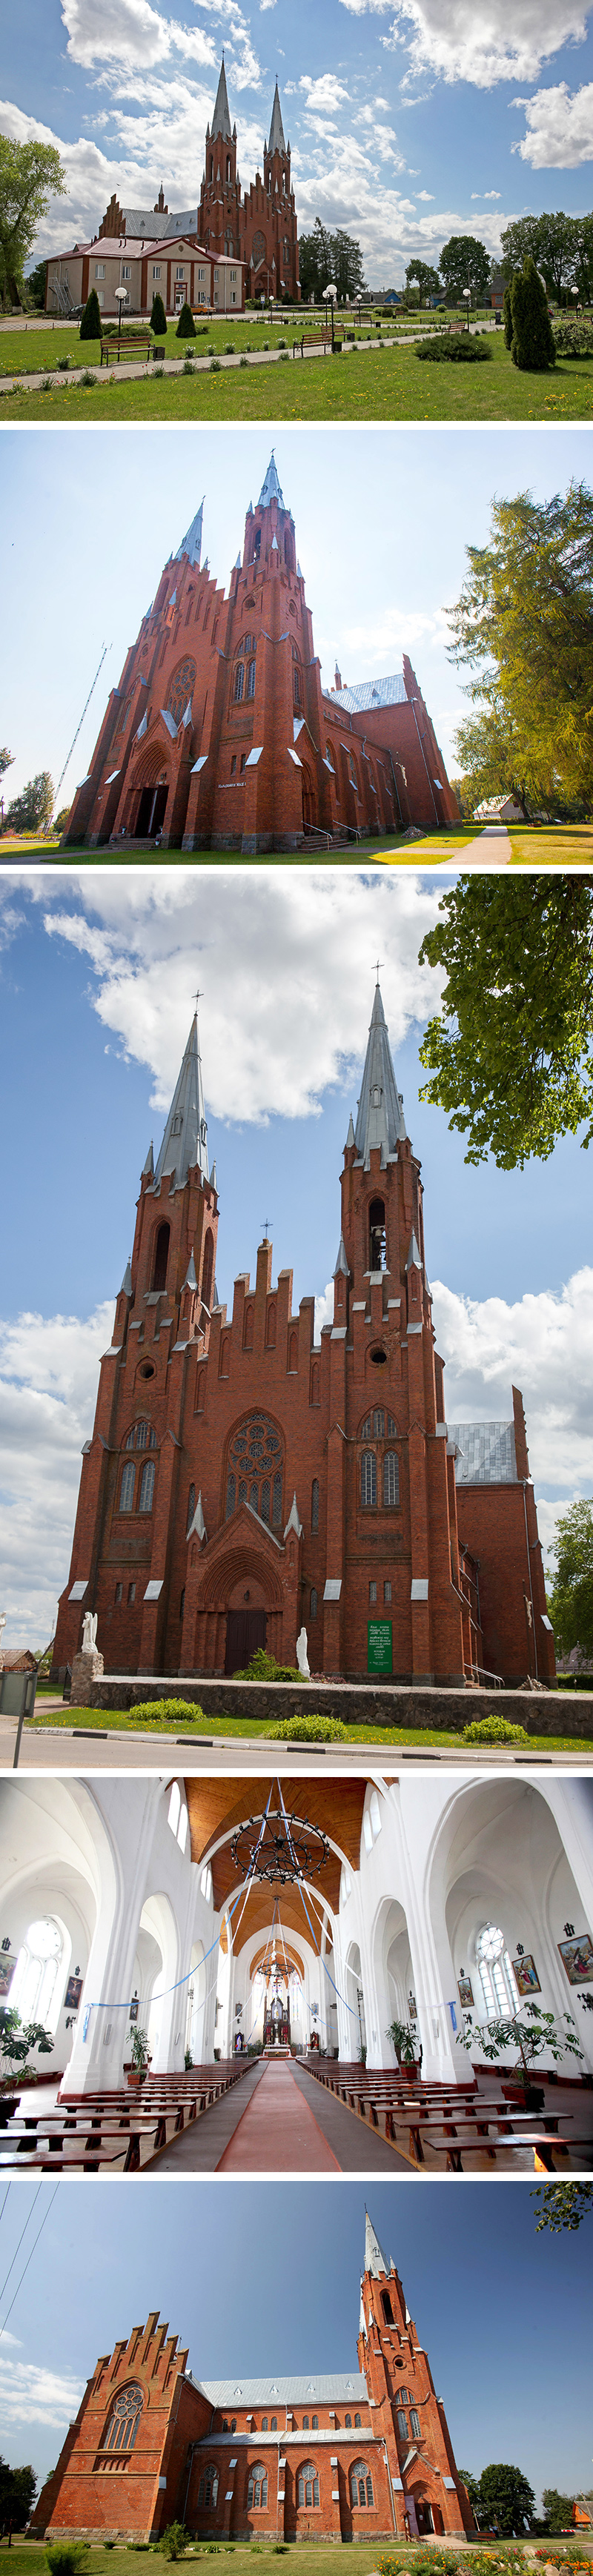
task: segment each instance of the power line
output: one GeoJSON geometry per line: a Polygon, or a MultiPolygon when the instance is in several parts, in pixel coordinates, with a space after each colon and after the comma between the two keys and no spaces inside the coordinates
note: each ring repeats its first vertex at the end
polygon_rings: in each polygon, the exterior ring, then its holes
{"type": "Polygon", "coordinates": [[[46,2208],[36,2237],[32,2246],[20,2280],[15,2291],[12,2301],[0,2328],[0,2339],[4,2332],[30,2263],[44,2226],[52,2208],[59,2189],[59,2179],[56,2184],[52,2199],[46,2208]]]}
{"type": "Polygon", "coordinates": [[[37,2192],[29,2210],[8,2271],[4,2281],[0,2290],[0,2300],[2,2299],[12,2270],[22,2243],[24,2235],[29,2224],[37,2198],[41,2189],[41,2181],[37,2188],[37,2192]]]}
{"type": "Polygon", "coordinates": [[[53,802],[53,813],[57,807],[60,790],[76,744],[102,665],[108,650],[113,649],[104,645],[98,666],[78,725],[58,783],[53,802]]]}

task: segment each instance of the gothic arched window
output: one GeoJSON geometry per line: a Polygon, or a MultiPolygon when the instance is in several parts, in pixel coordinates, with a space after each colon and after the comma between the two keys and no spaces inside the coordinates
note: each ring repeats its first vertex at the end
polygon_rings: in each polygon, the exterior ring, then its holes
{"type": "Polygon", "coordinates": [[[477,1936],[475,1954],[483,1991],[487,2018],[491,2021],[517,2012],[520,2000],[510,1957],[501,1928],[489,1922],[483,1925],[477,1936]]]}
{"type": "Polygon", "coordinates": [[[198,2492],[198,2508],[216,2506],[218,2491],[218,2471],[214,2464],[208,2464],[201,2477],[198,2492]]]}
{"type": "Polygon", "coordinates": [[[383,1502],[385,1507],[396,1507],[399,1503],[399,1461],[393,1452],[386,1452],[383,1461],[383,1502]]]}
{"type": "Polygon", "coordinates": [[[164,1222],[158,1228],[155,1246],[152,1287],[154,1292],[161,1292],[165,1290],[166,1283],[170,1234],[170,1228],[168,1223],[164,1222]]]}
{"type": "Polygon", "coordinates": [[[318,1531],[319,1525],[319,1480],[315,1477],[312,1482],[311,1497],[311,1528],[312,1532],[318,1531]]]}
{"type": "Polygon", "coordinates": [[[149,1461],[143,1466],[141,1478],[138,1508],[140,1513],[148,1514],[152,1511],[155,1474],[155,1469],[153,1461],[149,1461]]]}
{"type": "Polygon", "coordinates": [[[135,1468],[131,1461],[125,1464],[121,1480],[119,1502],[119,1513],[131,1513],[133,1509],[135,1481],[135,1468]]]}
{"type": "Polygon", "coordinates": [[[372,2479],[364,2460],[359,2460],[352,2464],[350,2471],[350,2488],[352,2505],[361,2507],[373,2506],[374,2500],[372,2479]]]}
{"type": "Polygon", "coordinates": [[[212,1229],[208,1228],[205,1236],[203,1257],[201,1293],[203,1302],[209,1310],[213,1276],[214,1244],[212,1229]]]}
{"type": "Polygon", "coordinates": [[[234,695],[234,703],[241,703],[244,693],[245,671],[244,664],[240,661],[236,667],[235,671],[233,697],[234,695]]]}
{"type": "Polygon", "coordinates": [[[29,1925],[17,1958],[10,1986],[10,2009],[17,2008],[21,2022],[37,2021],[48,2027],[52,2005],[56,2000],[56,1989],[64,1948],[63,1933],[54,1917],[37,1918],[29,1925]]]}
{"type": "Polygon", "coordinates": [[[168,693],[167,707],[175,723],[179,725],[192,698],[196,677],[196,662],[187,656],[178,666],[173,676],[168,693]]]}
{"type": "Polygon", "coordinates": [[[315,2464],[307,2460],[300,2469],[298,2475],[298,2505],[319,2506],[319,2477],[315,2464]]]}
{"type": "Polygon", "coordinates": [[[377,1499],[376,1460],[374,1452],[367,1450],[362,1452],[361,1465],[361,1503],[363,1508],[375,1508],[377,1499]]]}
{"type": "Polygon", "coordinates": [[[246,695],[248,700],[254,699],[255,693],[256,667],[255,658],[248,663],[247,676],[247,684],[246,695]]]}
{"type": "Polygon", "coordinates": [[[280,1526],[282,1511],[282,1443],[274,1422],[263,1413],[256,1413],[243,1418],[230,1440],[227,1467],[227,1518],[235,1507],[234,1496],[235,1480],[239,1479],[239,1501],[246,1500],[262,1521],[280,1526]],[[234,1491],[232,1505],[228,1499],[231,1485],[234,1491]]]}
{"type": "MultiPolygon", "coordinates": [[[[252,2465],[249,2475],[247,2502],[249,2509],[263,2509],[267,2506],[268,2488],[268,2480],[267,2469],[263,2463],[259,2462],[252,2465]]],[[[262,2422],[262,2430],[265,2428],[262,2422]]]]}
{"type": "Polygon", "coordinates": [[[112,2452],[130,2451],[134,2448],[140,2415],[144,2404],[142,2389],[135,2384],[118,2393],[106,2427],[102,2448],[112,2452]]]}

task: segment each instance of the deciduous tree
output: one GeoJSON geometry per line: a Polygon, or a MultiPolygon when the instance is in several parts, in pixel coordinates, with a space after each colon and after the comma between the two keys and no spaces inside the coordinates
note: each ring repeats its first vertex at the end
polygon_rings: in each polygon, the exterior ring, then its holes
{"type": "Polygon", "coordinates": [[[419,959],[445,971],[440,1014],[430,1022],[419,1049],[421,1062],[430,1074],[421,1096],[446,1110],[451,1126],[467,1135],[466,1161],[476,1164],[491,1154],[500,1169],[522,1168],[531,1155],[546,1160],[560,1135],[574,1133],[585,1122],[584,1146],[593,1138],[593,880],[561,873],[557,875],[462,876],[441,902],[439,920],[423,941],[419,959]]]}
{"type": "Polygon", "coordinates": [[[454,236],[444,245],[440,256],[439,267],[446,294],[449,300],[458,303],[462,301],[464,290],[469,287],[476,302],[483,301],[489,286],[491,265],[489,253],[480,240],[468,234],[460,236],[454,236]]]}
{"type": "Polygon", "coordinates": [[[24,264],[33,246],[38,228],[52,198],[66,195],[65,174],[57,148],[34,140],[21,144],[0,133],[0,294],[5,307],[21,303],[25,295],[24,264]]]}
{"type": "Polygon", "coordinates": [[[11,829],[16,832],[35,832],[47,826],[51,822],[53,806],[53,783],[49,772],[43,771],[30,780],[20,795],[9,805],[6,820],[11,829]]]}
{"type": "Polygon", "coordinates": [[[517,2536],[528,2527],[533,2517],[535,2501],[533,2490],[524,2474],[516,2465],[495,2462],[484,2469],[479,2480],[482,2508],[490,2520],[494,2521],[501,2537],[517,2536]]]}
{"type": "Polygon", "coordinates": [[[448,614],[452,633],[451,659],[473,673],[466,690],[479,712],[480,724],[477,737],[470,726],[459,728],[456,747],[465,777],[476,776],[476,802],[484,791],[484,753],[502,761],[496,788],[508,791],[516,781],[535,804],[563,797],[587,810],[593,796],[593,494],[584,484],[571,484],[567,493],[536,504],[528,492],[493,504],[489,545],[467,548],[468,570],[459,599],[448,614]]]}
{"type": "Polygon", "coordinates": [[[576,2231],[587,2216],[593,2214],[593,2181],[582,2180],[567,2182],[552,2182],[539,2187],[531,2197],[542,2204],[536,2224],[536,2233],[547,2229],[554,2235],[566,2229],[576,2231]]]}
{"type": "Polygon", "coordinates": [[[550,1546],[550,1554],[556,1561],[556,1572],[549,1605],[556,1643],[562,1653],[567,1654],[578,1644],[586,1655],[593,1656],[593,1499],[579,1499],[558,1519],[550,1546]]]}
{"type": "Polygon", "coordinates": [[[406,286],[417,282],[419,290],[419,302],[420,306],[430,297],[438,295],[440,290],[440,282],[438,274],[435,269],[418,259],[413,259],[406,268],[406,286]]]}

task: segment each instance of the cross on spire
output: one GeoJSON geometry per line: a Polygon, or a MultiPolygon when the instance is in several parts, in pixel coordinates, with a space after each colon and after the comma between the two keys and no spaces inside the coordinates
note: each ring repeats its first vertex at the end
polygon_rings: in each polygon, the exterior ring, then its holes
{"type": "Polygon", "coordinates": [[[271,1220],[268,1215],[262,1220],[263,1230],[263,1236],[266,1241],[268,1238],[268,1230],[271,1220]]]}
{"type": "Polygon", "coordinates": [[[380,969],[386,961],[376,960],[376,972],[377,986],[379,981],[379,973],[380,969]]]}

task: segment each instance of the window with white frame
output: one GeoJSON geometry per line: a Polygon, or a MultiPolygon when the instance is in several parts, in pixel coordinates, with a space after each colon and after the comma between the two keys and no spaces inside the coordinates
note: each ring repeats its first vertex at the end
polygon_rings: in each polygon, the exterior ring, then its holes
{"type": "Polygon", "coordinates": [[[161,265],[153,265],[152,270],[152,276],[154,282],[161,279],[161,265]]]}
{"type": "Polygon", "coordinates": [[[106,274],[105,263],[95,263],[95,276],[96,280],[104,280],[106,274]]]}
{"type": "Polygon", "coordinates": [[[55,2027],[60,1976],[64,1947],[63,1932],[54,1917],[35,1918],[29,1926],[18,1954],[9,1994],[10,2009],[16,2008],[23,2023],[35,2020],[47,2027],[55,2027]]]}
{"type": "Polygon", "coordinates": [[[514,2015],[519,2008],[520,1998],[503,1932],[500,1927],[488,1922],[481,1927],[476,1940],[476,1961],[481,1981],[487,2019],[492,2021],[514,2015]]]}

